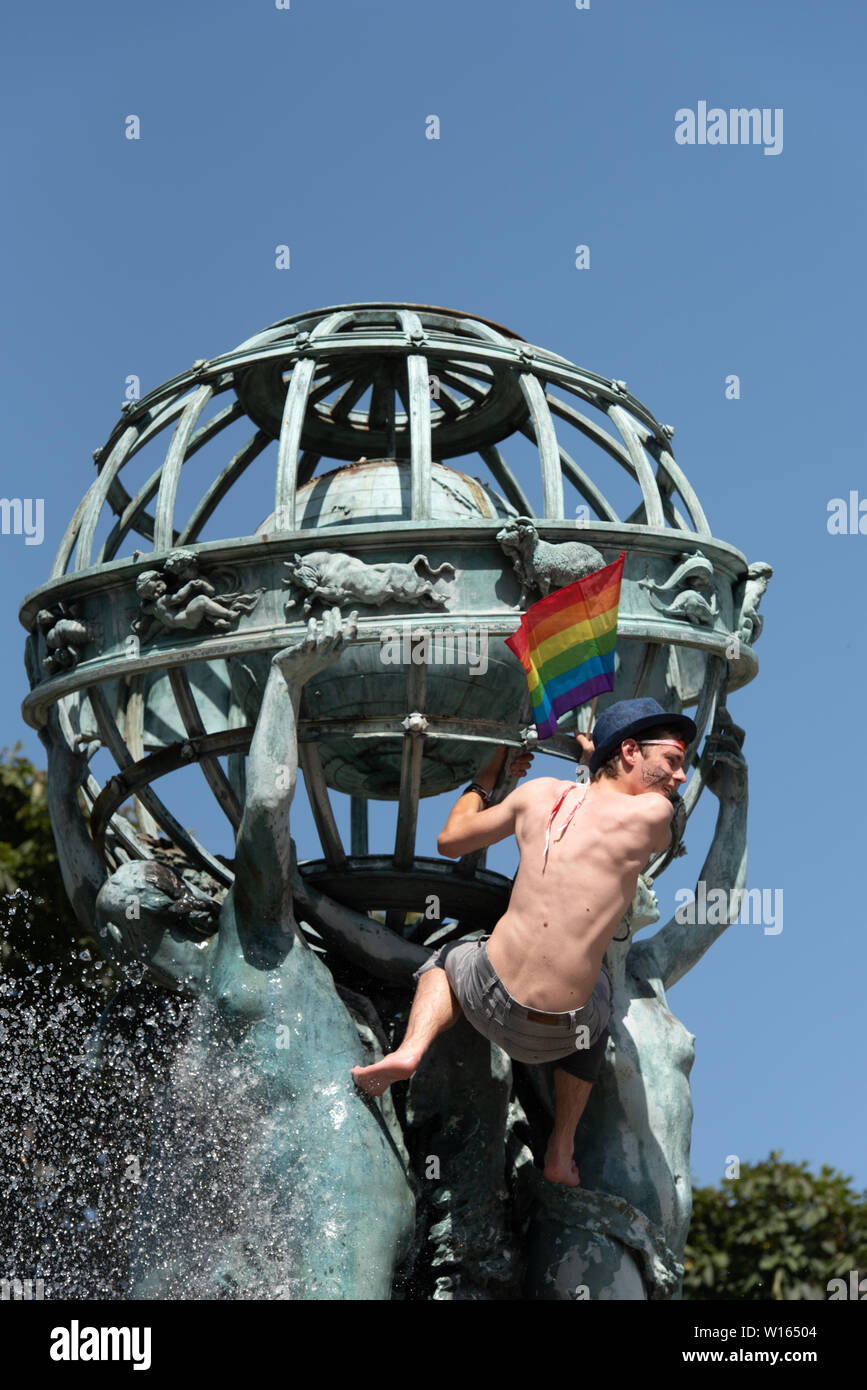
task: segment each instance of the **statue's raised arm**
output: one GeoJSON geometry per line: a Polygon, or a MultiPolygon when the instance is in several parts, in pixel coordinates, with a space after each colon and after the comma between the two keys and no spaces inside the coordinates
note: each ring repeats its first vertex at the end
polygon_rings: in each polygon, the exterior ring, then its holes
{"type": "Polygon", "coordinates": [[[262,951],[268,957],[281,945],[288,950],[296,926],[293,914],[292,857],[289,814],[298,774],[297,735],[301,694],[305,682],[335,661],[346,643],[356,635],[357,614],[354,610],[343,624],[339,609],[333,607],[324,614],[321,624],[311,617],[305,637],[274,654],[248,756],[245,806],[238,833],[235,858],[234,909],[244,954],[254,956],[259,964],[262,951]]]}
{"type": "Polygon", "coordinates": [[[701,759],[705,786],[719,799],[719,809],[713,841],[699,877],[705,888],[696,898],[705,902],[714,890],[723,890],[727,905],[713,913],[714,922],[678,921],[679,912],[650,940],[635,948],[652,953],[666,991],[688,972],[738,915],[741,890],[746,882],[747,854],[748,768],[741,750],[745,736],[744,730],[732,723],[725,708],[720,707],[701,759]]]}

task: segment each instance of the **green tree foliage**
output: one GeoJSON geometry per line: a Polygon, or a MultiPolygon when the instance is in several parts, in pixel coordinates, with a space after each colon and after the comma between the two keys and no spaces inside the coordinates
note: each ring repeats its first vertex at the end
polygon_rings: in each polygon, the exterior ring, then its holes
{"type": "Polygon", "coordinates": [[[772,1151],[768,1160],[754,1165],[742,1163],[739,1178],[725,1178],[719,1187],[694,1188],[692,1221],[685,1253],[684,1299],[781,1300],[828,1300],[827,1283],[833,1278],[848,1278],[850,1271],[867,1271],[867,1193],[856,1193],[848,1178],[824,1164],[817,1176],[809,1172],[805,1163],[781,1162],[781,1151],[772,1151]]]}
{"type": "Polygon", "coordinates": [[[66,895],[51,828],[46,795],[46,774],[19,753],[20,742],[11,749],[0,749],[0,964],[5,973],[19,975],[45,969],[71,981],[88,973],[81,964],[81,951],[91,972],[99,965],[105,976],[105,987],[111,983],[111,971],[100,963],[95,933],[84,932],[76,920],[66,895]]]}

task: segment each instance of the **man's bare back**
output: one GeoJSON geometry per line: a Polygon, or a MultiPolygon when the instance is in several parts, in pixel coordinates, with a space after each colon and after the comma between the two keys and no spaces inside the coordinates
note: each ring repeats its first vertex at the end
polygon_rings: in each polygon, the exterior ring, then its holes
{"type": "Polygon", "coordinates": [[[618,793],[600,781],[585,785],[541,777],[521,787],[514,832],[520,852],[520,862],[507,911],[498,922],[487,945],[488,958],[511,996],[526,1006],[548,1012],[562,1012],[581,1007],[589,997],[599,975],[605,950],[635,893],[638,876],[652,854],[664,846],[672,806],[660,791],[635,796],[618,793]],[[565,789],[569,790],[552,824],[546,865],[543,872],[546,826],[552,810],[565,789]],[[556,838],[574,808],[575,813],[561,840],[556,838]]]}

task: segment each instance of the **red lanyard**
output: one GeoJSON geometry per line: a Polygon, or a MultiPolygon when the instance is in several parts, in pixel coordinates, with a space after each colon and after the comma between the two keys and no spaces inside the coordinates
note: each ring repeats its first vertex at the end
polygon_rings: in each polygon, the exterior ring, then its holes
{"type": "MultiPolygon", "coordinates": [[[[549,816],[546,828],[543,862],[543,873],[546,866],[551,826],[557,814],[567,795],[572,791],[577,789],[577,784],[568,786],[558,799],[549,816]]],[[[582,806],[587,793],[586,786],[581,801],[574,806],[561,830],[555,838],[555,843],[560,840],[567,829],[576,811],[582,806]]]]}

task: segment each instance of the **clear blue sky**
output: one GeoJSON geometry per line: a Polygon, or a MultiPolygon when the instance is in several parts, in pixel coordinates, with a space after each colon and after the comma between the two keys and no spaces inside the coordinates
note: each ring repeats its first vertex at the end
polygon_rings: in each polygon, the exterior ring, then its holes
{"type": "MultiPolygon", "coordinates": [[[[44,750],[18,714],[26,689],[17,603],[46,577],[67,520],[94,475],[91,451],[109,435],[131,372],[146,390],[288,314],[345,301],[392,299],[451,305],[487,316],[589,369],[620,379],[675,431],[675,454],[701,496],[715,535],[776,568],[763,608],[759,677],[728,706],[745,729],[751,780],[749,886],[784,890],[783,932],[736,924],[670,996],[671,1007],[695,1035],[693,1178],[716,1183],[730,1153],[755,1162],[780,1147],[786,1159],[833,1164],[867,1187],[864,1105],[864,847],[862,703],[866,675],[862,615],[867,536],[827,534],[828,499],[867,487],[857,422],[864,377],[864,8],[850,0],[829,7],[788,0],[699,5],[692,0],[595,0],[582,12],[569,0],[442,0],[434,6],[397,0],[293,0],[286,11],[265,0],[67,6],[51,0],[7,16],[0,90],[6,139],[2,269],[5,316],[3,495],[45,497],[44,544],[0,535],[4,669],[0,742],[16,741],[41,765],[44,750]],[[783,150],[675,143],[675,111],[707,106],[783,108],[783,150]],[[274,247],[291,245],[291,270],[275,269],[274,247]],[[574,269],[576,244],[591,246],[590,269],[574,269]],[[123,138],[127,115],[140,116],[141,140],[123,138]],[[727,374],[740,376],[741,399],[724,398],[727,374]],[[440,116],[441,139],[425,139],[427,115],[440,116]]],[[[664,922],[678,886],[695,883],[710,836],[712,804],[692,820],[677,883],[668,872],[658,884],[664,922]]],[[[201,796],[178,812],[203,838],[218,820],[201,796]]],[[[431,853],[447,806],[426,805],[418,845],[431,853]]],[[[513,872],[514,847],[492,850],[489,866],[513,872]]],[[[316,843],[298,815],[295,824],[302,856],[316,843]]]]}

